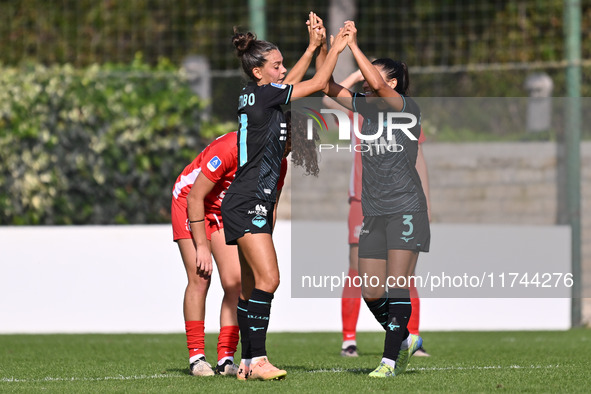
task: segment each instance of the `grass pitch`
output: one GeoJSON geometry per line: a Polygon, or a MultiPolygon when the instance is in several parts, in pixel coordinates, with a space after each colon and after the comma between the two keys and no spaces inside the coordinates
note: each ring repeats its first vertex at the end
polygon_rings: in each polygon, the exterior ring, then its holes
{"type": "MultiPolygon", "coordinates": [[[[285,381],[260,382],[256,381],[239,382],[234,378],[218,376],[197,378],[189,375],[184,334],[69,335],[0,335],[0,392],[153,392],[157,393],[170,392],[366,392],[371,391],[442,392],[588,392],[591,385],[591,330],[579,329],[561,332],[423,332],[424,345],[432,357],[412,357],[407,373],[392,379],[376,379],[366,376],[380,363],[384,333],[358,333],[359,358],[344,358],[339,355],[341,339],[340,333],[269,333],[267,348],[270,359],[274,364],[289,371],[285,381]]],[[[213,363],[216,358],[216,335],[206,335],[207,359],[213,363]]]]}

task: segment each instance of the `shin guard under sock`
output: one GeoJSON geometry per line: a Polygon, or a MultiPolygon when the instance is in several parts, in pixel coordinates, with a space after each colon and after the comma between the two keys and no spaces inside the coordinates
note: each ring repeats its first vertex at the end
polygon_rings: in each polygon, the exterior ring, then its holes
{"type": "Polygon", "coordinates": [[[241,351],[241,358],[246,360],[247,359],[251,359],[252,357],[250,346],[249,334],[248,323],[248,301],[243,300],[239,298],[237,312],[237,316],[240,333],[241,351]]]}
{"type": "Polygon", "coordinates": [[[185,326],[187,343],[187,347],[189,352],[189,357],[191,363],[199,356],[204,356],[205,352],[204,351],[205,334],[204,333],[204,321],[185,321],[185,326]]]}
{"type": "Polygon", "coordinates": [[[252,357],[260,357],[266,355],[266,335],[268,327],[271,307],[271,302],[274,296],[273,294],[254,288],[251,294],[248,305],[248,328],[252,357]]]}
{"type": "Polygon", "coordinates": [[[370,301],[364,300],[366,304],[376,319],[385,330],[388,318],[388,300],[385,292],[384,295],[379,299],[374,301],[370,301]]]}
{"type": "Polygon", "coordinates": [[[406,289],[395,288],[388,291],[388,317],[386,327],[386,334],[383,357],[393,360],[397,359],[399,353],[402,340],[408,336],[407,326],[412,312],[409,290],[406,289]]]}
{"type": "Polygon", "coordinates": [[[220,328],[220,332],[218,338],[217,350],[218,360],[219,361],[225,358],[230,358],[233,360],[235,352],[236,352],[239,339],[239,326],[224,326],[220,328]]]}

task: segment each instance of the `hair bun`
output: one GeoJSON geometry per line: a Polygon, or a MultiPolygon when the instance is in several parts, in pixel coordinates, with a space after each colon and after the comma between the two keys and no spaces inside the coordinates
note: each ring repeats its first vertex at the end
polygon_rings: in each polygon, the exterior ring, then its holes
{"type": "Polygon", "coordinates": [[[234,35],[232,39],[232,43],[236,48],[238,57],[242,57],[250,48],[256,39],[255,35],[250,32],[246,33],[239,33],[235,27],[234,31],[234,35]]]}

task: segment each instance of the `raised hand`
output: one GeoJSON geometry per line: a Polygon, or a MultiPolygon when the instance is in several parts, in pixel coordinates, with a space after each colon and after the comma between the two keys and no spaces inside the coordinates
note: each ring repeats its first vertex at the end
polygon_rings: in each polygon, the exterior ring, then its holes
{"type": "Polygon", "coordinates": [[[309,45],[315,48],[319,47],[326,42],[326,30],[323,24],[323,20],[314,13],[310,12],[308,21],[305,22],[308,28],[310,43],[309,45]]]}
{"type": "Polygon", "coordinates": [[[357,30],[354,21],[346,21],[343,28],[345,30],[347,38],[347,42],[349,46],[353,45],[356,46],[357,44],[357,30]]]}
{"type": "Polygon", "coordinates": [[[340,28],[338,33],[335,37],[331,36],[331,48],[335,48],[339,53],[342,52],[347,45],[348,43],[348,35],[347,37],[348,32],[344,28],[340,28]]]}

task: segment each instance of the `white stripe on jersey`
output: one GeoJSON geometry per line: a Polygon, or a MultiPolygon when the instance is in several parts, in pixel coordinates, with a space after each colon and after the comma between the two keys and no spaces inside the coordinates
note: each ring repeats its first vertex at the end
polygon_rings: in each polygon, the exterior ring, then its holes
{"type": "Polygon", "coordinates": [[[182,175],[180,178],[179,182],[176,183],[173,190],[173,195],[175,199],[177,199],[183,188],[189,185],[193,185],[197,177],[201,171],[201,168],[196,168],[198,169],[195,169],[190,173],[186,175],[182,175]]]}

